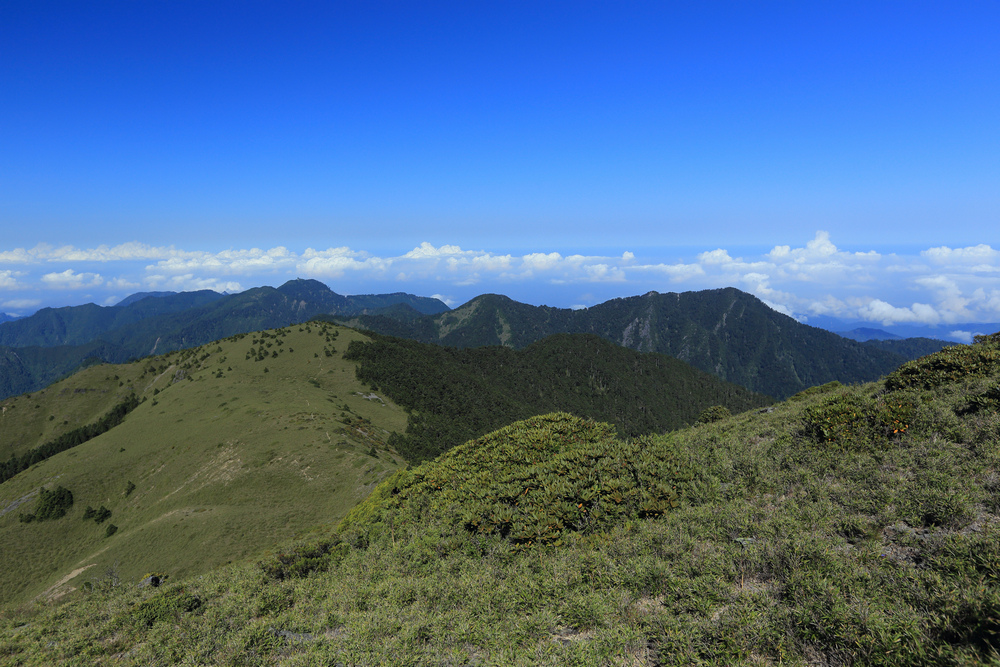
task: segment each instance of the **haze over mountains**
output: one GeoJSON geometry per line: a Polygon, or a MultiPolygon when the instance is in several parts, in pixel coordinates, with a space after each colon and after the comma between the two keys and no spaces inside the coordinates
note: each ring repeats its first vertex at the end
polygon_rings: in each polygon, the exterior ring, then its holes
{"type": "Polygon", "coordinates": [[[395,336],[463,348],[496,345],[520,348],[555,333],[589,333],[637,351],[668,354],[719,377],[778,399],[828,381],[855,382],[872,380],[912,358],[941,349],[943,342],[930,340],[853,341],[782,315],[752,296],[733,288],[681,293],[656,293],[612,300],[587,309],[576,310],[522,304],[500,295],[483,295],[451,311],[441,300],[404,294],[341,296],[316,280],[291,280],[278,288],[262,287],[229,296],[210,291],[132,295],[115,307],[83,306],[41,309],[32,316],[0,324],[0,397],[36,390],[85,363],[116,362],[193,346],[248,331],[285,326],[317,316],[395,336]]]}

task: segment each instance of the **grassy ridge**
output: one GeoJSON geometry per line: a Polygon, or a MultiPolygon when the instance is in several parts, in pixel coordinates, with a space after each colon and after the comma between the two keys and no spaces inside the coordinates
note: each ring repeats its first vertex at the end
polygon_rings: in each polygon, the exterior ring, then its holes
{"type": "Polygon", "coordinates": [[[105,365],[92,366],[36,392],[7,398],[0,401],[0,459],[7,460],[12,456],[20,456],[29,450],[96,421],[132,394],[142,395],[152,379],[145,366],[138,364],[124,364],[115,366],[105,365]]]}
{"type": "Polygon", "coordinates": [[[36,390],[92,361],[119,362],[203,344],[236,334],[284,326],[303,321],[318,313],[339,313],[343,315],[372,311],[398,304],[423,313],[437,313],[448,309],[440,300],[400,293],[377,295],[344,296],[335,293],[317,280],[290,280],[278,288],[267,287],[253,288],[234,295],[221,295],[207,290],[146,298],[120,306],[100,307],[93,304],[72,307],[43,309],[34,315],[0,325],[0,398],[36,390]]]}
{"type": "Polygon", "coordinates": [[[852,387],[830,385],[802,393],[764,413],[749,413],[647,440],[642,448],[681,494],[678,506],[643,514],[638,504],[590,530],[568,530],[556,540],[517,541],[515,531],[481,530],[482,521],[515,498],[491,485],[536,480],[525,495],[596,492],[600,502],[611,502],[612,482],[634,478],[633,492],[650,484],[629,472],[636,444],[616,439],[609,428],[558,415],[519,424],[386,481],[340,525],[255,559],[157,590],[107,584],[60,607],[36,606],[10,612],[0,620],[0,659],[23,666],[84,660],[91,664],[143,664],[188,661],[217,664],[509,664],[592,665],[791,664],[974,665],[1000,662],[1000,418],[993,404],[1000,378],[1000,343],[987,339],[975,346],[957,346],[905,367],[885,381],[852,387]],[[554,462],[576,452],[604,455],[597,486],[579,486],[555,474],[554,462]],[[495,479],[489,466],[501,466],[506,479],[495,479]]]}
{"type": "Polygon", "coordinates": [[[401,464],[384,446],[389,432],[405,428],[405,413],[386,398],[367,398],[370,391],[355,378],[356,365],[342,359],[342,350],[360,334],[325,325],[250,334],[125,365],[94,367],[40,393],[5,401],[4,434],[13,433],[20,452],[59,433],[45,427],[60,422],[64,430],[98,412],[126,389],[146,400],[111,431],[35,465],[0,485],[0,602],[22,601],[43,593],[67,575],[78,573],[49,593],[56,596],[117,564],[120,577],[135,577],[154,570],[178,577],[190,576],[254,553],[313,525],[341,517],[379,481],[401,464]],[[17,514],[31,509],[40,488],[67,487],[76,501],[66,518],[42,523],[18,523],[17,514]],[[85,507],[105,507],[113,513],[105,525],[82,519],[85,507]],[[66,399],[65,409],[52,420],[45,418],[66,399]],[[106,525],[115,524],[119,532],[106,538],[106,525]]]}

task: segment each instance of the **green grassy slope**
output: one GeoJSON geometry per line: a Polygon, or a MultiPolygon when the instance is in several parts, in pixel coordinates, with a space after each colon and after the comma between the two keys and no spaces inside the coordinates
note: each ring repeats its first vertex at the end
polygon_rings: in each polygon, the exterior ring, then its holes
{"type": "Polygon", "coordinates": [[[99,582],[94,592],[73,594],[62,606],[34,604],[0,617],[0,661],[20,665],[72,663],[137,665],[188,662],[205,664],[754,665],[980,665],[1000,660],[1000,339],[952,348],[905,366],[884,381],[852,387],[817,387],[761,413],[747,413],[669,435],[622,442],[606,427],[559,414],[518,423],[384,482],[340,524],[259,558],[155,589],[99,582]]]}
{"type": "Polygon", "coordinates": [[[19,455],[73,429],[94,422],[133,392],[141,395],[152,378],[148,375],[143,382],[146,367],[140,364],[107,365],[101,364],[80,371],[39,391],[0,400],[0,460],[7,460],[12,455],[19,455]]]}
{"type": "Polygon", "coordinates": [[[118,562],[122,576],[135,577],[154,570],[187,577],[258,551],[307,527],[340,517],[400,462],[383,448],[388,432],[405,428],[405,413],[387,399],[364,398],[370,391],[355,379],[356,364],[342,360],[342,350],[361,334],[331,326],[290,327],[266,338],[251,334],[122,366],[97,366],[39,393],[5,401],[4,436],[21,448],[52,436],[56,431],[99,414],[130,386],[145,400],[121,425],[91,441],[42,462],[0,485],[0,601],[25,600],[40,594],[67,575],[87,567],[65,585],[72,586],[118,562]],[[68,516],[54,521],[21,524],[17,514],[29,512],[39,487],[65,486],[76,500],[68,516]],[[81,519],[85,508],[104,505],[113,515],[103,525],[81,519]],[[118,525],[118,533],[106,538],[106,524],[118,525]],[[126,495],[130,481],[136,488],[126,495]]]}

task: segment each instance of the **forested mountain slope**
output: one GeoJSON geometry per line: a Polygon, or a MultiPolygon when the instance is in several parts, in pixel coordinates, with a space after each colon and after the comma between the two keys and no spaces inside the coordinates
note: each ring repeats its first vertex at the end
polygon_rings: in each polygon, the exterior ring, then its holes
{"type": "Polygon", "coordinates": [[[345,357],[359,362],[358,377],[383,391],[410,413],[406,433],[392,436],[390,443],[403,457],[419,462],[517,420],[557,410],[614,424],[619,434],[630,437],[667,431],[693,424],[708,407],[720,405],[734,413],[771,404],[772,399],[718,379],[668,355],[635,352],[589,334],[555,334],[519,350],[500,346],[453,348],[375,335],[372,341],[352,342],[345,357]]]}
{"type": "Polygon", "coordinates": [[[207,305],[225,297],[221,294],[208,290],[147,297],[124,305],[101,307],[92,303],[59,308],[43,308],[32,315],[0,326],[0,345],[11,347],[78,345],[99,339],[109,331],[137,323],[150,318],[185,311],[207,305]]]}
{"type": "Polygon", "coordinates": [[[915,359],[935,353],[947,346],[955,344],[951,342],[921,337],[903,338],[879,340],[870,340],[864,341],[865,345],[884,350],[903,356],[908,360],[915,359]]]}
{"type": "Polygon", "coordinates": [[[524,304],[499,295],[483,295],[451,311],[413,321],[403,321],[384,316],[358,316],[349,322],[385,334],[459,347],[502,345],[519,348],[556,333],[589,333],[634,350],[670,355],[726,380],[763,394],[784,398],[809,387],[837,380],[844,383],[870,381],[898,367],[907,358],[891,351],[853,341],[824,330],[810,327],[771,309],[755,297],[732,288],[664,294],[653,292],[640,296],[616,299],[580,311],[524,304]]]}

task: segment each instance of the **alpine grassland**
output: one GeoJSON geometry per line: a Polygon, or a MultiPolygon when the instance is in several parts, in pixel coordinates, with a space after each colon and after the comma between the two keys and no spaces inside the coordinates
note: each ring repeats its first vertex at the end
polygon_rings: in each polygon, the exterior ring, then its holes
{"type": "MultiPolygon", "coordinates": [[[[339,521],[316,522],[314,530],[254,556],[194,573],[183,570],[181,557],[160,567],[175,568],[161,587],[137,586],[145,563],[134,563],[126,576],[108,572],[53,603],[40,598],[7,606],[0,620],[0,662],[11,665],[87,664],[354,665],[1000,665],[1000,335],[912,361],[878,382],[849,386],[829,382],[770,407],[730,416],[714,409],[694,426],[664,434],[624,439],[609,425],[556,412],[513,423],[409,469],[399,468],[339,521]]],[[[93,493],[67,469],[57,482],[73,491],[77,504],[110,497],[123,528],[108,543],[143,525],[152,537],[154,519],[130,524],[128,503],[114,497],[125,490],[122,474],[110,474],[105,491],[93,493]]],[[[199,370],[205,391],[188,400],[233,402],[231,395],[211,396],[208,378],[228,361],[199,370]]],[[[190,486],[226,467],[234,452],[197,477],[175,477],[190,486]]],[[[151,484],[150,476],[135,480],[137,500],[151,484]]],[[[22,530],[39,530],[64,520],[24,524],[22,530]]],[[[241,411],[240,419],[260,428],[254,412],[241,411]]],[[[186,529],[170,532],[183,552],[186,529]]],[[[278,423],[296,427],[294,417],[271,415],[278,423]]],[[[139,469],[158,470],[159,459],[139,469]]],[[[98,562],[89,551],[80,563],[98,562]]]]}
{"type": "Polygon", "coordinates": [[[390,433],[405,429],[406,412],[356,379],[356,364],[342,359],[343,349],[362,334],[326,324],[295,326],[240,335],[200,347],[147,358],[130,364],[93,366],[43,390],[0,401],[0,470],[17,470],[0,485],[0,604],[56,598],[112,573],[123,581],[157,571],[178,580],[251,555],[313,526],[340,518],[403,462],[384,446],[390,433]],[[60,486],[72,493],[72,507],[58,520],[24,521],[60,486]],[[116,425],[105,431],[91,429],[129,399],[135,407],[116,425]],[[59,442],[75,445],[64,449],[47,447],[59,442]],[[26,470],[20,464],[36,453],[26,470]]]}

